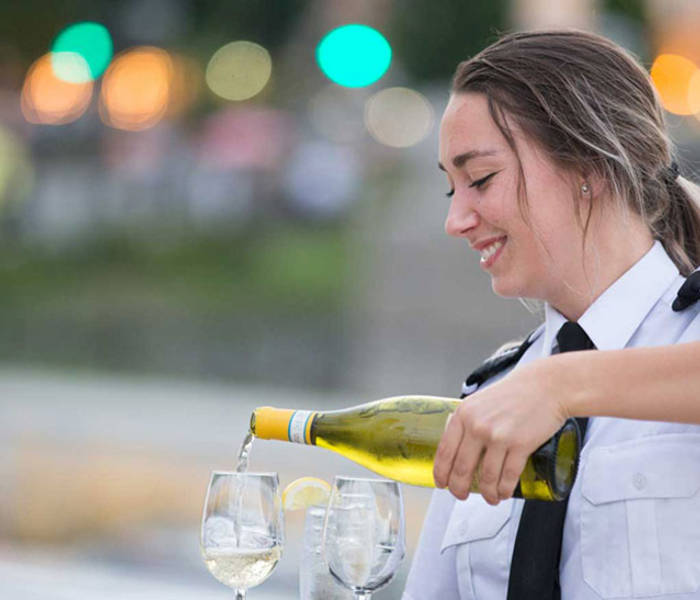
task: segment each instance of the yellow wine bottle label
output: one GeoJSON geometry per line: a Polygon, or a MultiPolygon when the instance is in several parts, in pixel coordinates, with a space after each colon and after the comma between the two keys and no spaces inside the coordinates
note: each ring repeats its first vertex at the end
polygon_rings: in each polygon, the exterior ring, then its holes
{"type": "Polygon", "coordinates": [[[306,410],[298,410],[294,412],[289,420],[288,429],[288,440],[291,442],[307,444],[311,444],[310,433],[311,423],[312,423],[315,412],[306,410]]]}

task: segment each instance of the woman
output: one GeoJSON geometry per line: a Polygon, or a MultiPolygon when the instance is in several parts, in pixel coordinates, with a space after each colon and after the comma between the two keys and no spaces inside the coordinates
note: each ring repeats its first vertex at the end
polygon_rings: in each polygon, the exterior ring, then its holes
{"type": "MultiPolygon", "coordinates": [[[[677,175],[661,109],[646,72],[619,47],[599,36],[580,32],[539,32],[508,35],[458,67],[440,129],[440,167],[447,173],[451,202],[446,222],[447,233],[465,240],[479,253],[496,295],[544,300],[546,321],[524,342],[515,371],[477,393],[460,407],[448,424],[436,456],[435,481],[441,488],[433,496],[404,595],[406,599],[430,598],[587,599],[647,597],[683,599],[700,597],[700,426],[677,421],[700,422],[700,418],[665,414],[665,398],[637,405],[633,398],[589,394],[589,374],[574,365],[589,365],[591,373],[604,372],[607,364],[621,366],[620,379],[636,375],[623,354],[635,352],[636,365],[649,364],[648,347],[700,341],[700,302],[675,312],[671,306],[681,285],[700,262],[700,215],[697,188],[677,175]],[[579,473],[567,504],[509,499],[529,453],[558,428],[567,415],[597,415],[586,423],[579,473]],[[468,495],[468,487],[478,464],[482,495],[468,495]],[[579,357],[564,353],[546,361],[536,359],[578,348],[598,348],[579,357]],[[545,382],[538,375],[553,372],[561,375],[545,382]],[[572,384],[583,393],[567,395],[572,384]]],[[[684,366],[683,357],[699,354],[695,344],[679,350],[661,372],[684,366]]],[[[616,392],[608,377],[598,390],[616,392]]]]}

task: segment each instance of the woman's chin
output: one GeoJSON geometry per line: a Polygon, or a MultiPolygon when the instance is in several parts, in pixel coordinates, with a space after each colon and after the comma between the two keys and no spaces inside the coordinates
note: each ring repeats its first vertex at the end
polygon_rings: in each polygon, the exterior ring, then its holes
{"type": "Polygon", "coordinates": [[[506,298],[512,298],[523,297],[523,293],[522,286],[513,281],[513,280],[503,276],[492,276],[492,290],[497,295],[506,298]]]}

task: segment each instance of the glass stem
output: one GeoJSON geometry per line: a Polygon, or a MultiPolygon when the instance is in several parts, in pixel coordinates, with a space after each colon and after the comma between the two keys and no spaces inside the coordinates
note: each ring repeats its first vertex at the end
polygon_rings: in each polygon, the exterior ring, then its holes
{"type": "Polygon", "coordinates": [[[245,600],[246,598],[246,590],[244,589],[238,589],[236,590],[235,591],[235,600],[245,600]]]}
{"type": "Polygon", "coordinates": [[[370,600],[371,598],[371,592],[359,592],[355,591],[354,594],[355,600],[370,600]]]}

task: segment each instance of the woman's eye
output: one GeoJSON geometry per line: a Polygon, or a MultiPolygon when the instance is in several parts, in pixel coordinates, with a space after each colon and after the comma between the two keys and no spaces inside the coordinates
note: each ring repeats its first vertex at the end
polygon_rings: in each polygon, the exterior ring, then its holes
{"type": "Polygon", "coordinates": [[[491,173],[480,179],[473,182],[469,187],[472,188],[480,188],[495,175],[499,172],[497,171],[491,173]]]}
{"type": "MultiPolygon", "coordinates": [[[[475,188],[479,189],[486,183],[494,176],[501,171],[495,171],[478,180],[475,181],[468,186],[471,188],[475,188]]],[[[448,198],[453,196],[455,192],[454,188],[445,194],[448,198]]]]}

